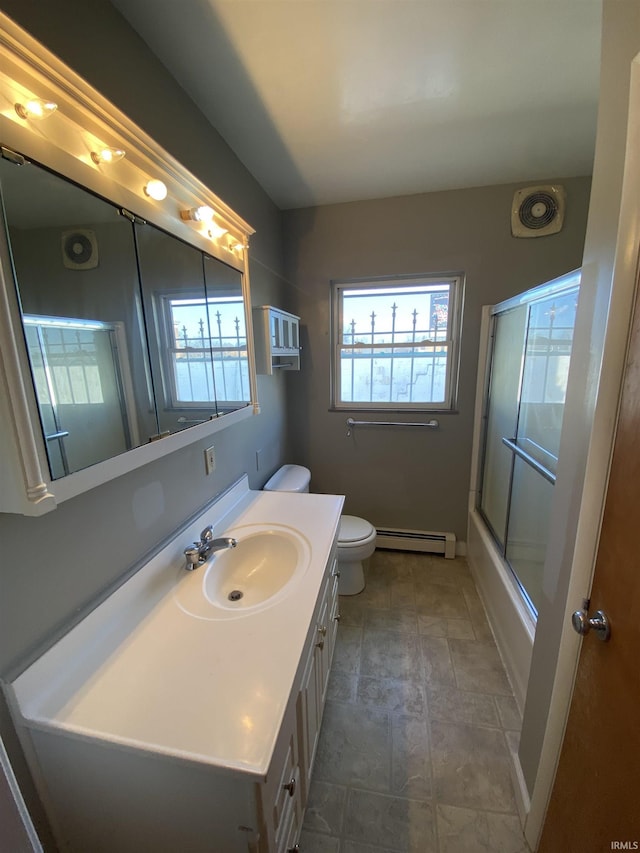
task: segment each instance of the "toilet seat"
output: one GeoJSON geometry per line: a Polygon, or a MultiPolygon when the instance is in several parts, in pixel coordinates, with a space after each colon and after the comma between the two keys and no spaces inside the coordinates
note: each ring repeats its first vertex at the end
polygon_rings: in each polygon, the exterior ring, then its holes
{"type": "Polygon", "coordinates": [[[347,515],[342,515],[341,518],[338,536],[338,546],[341,548],[357,547],[363,544],[373,536],[375,537],[375,528],[367,521],[358,517],[347,515]]]}

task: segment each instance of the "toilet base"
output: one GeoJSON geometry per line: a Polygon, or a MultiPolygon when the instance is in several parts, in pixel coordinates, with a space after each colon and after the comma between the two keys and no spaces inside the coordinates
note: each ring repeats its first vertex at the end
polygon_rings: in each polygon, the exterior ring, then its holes
{"type": "Polygon", "coordinates": [[[342,596],[356,595],[364,589],[365,585],[363,561],[352,561],[348,562],[338,562],[338,570],[340,574],[338,581],[338,594],[342,596]]]}

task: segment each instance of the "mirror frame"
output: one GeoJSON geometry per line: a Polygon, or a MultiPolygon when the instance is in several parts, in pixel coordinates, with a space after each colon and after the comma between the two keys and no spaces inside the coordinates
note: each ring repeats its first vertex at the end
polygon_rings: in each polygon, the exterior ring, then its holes
{"type": "Polygon", "coordinates": [[[227,428],[259,412],[249,279],[248,244],[254,230],[216,195],[90,85],[0,11],[0,143],[2,155],[12,159],[14,152],[36,161],[120,207],[129,214],[153,224],[241,272],[245,310],[251,399],[247,406],[141,446],[57,480],[51,480],[25,343],[4,228],[0,237],[0,437],[3,445],[0,455],[0,512],[40,515],[53,509],[60,503],[227,428]],[[36,97],[55,102],[59,109],[42,122],[22,118],[14,107],[36,97]],[[207,225],[181,218],[180,212],[203,205],[213,208],[216,222],[226,233],[212,237],[207,225]],[[106,146],[125,150],[125,158],[110,165],[96,165],[90,152],[106,146]],[[164,201],[153,201],[143,189],[151,178],[163,181],[169,190],[164,201]]]}

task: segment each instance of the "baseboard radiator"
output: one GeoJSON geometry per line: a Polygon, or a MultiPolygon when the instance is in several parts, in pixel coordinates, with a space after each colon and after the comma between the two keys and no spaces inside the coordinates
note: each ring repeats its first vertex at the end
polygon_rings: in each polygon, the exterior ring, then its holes
{"type": "Polygon", "coordinates": [[[396,529],[377,529],[376,548],[395,550],[403,550],[443,554],[445,558],[454,559],[456,550],[456,538],[454,533],[446,533],[410,530],[396,529]]]}

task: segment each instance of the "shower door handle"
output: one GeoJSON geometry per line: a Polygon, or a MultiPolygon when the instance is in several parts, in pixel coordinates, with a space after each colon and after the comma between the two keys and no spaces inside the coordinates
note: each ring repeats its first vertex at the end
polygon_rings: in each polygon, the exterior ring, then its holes
{"type": "Polygon", "coordinates": [[[589,617],[588,612],[589,601],[584,601],[582,609],[574,612],[571,618],[572,622],[572,626],[576,632],[582,636],[586,636],[592,629],[601,641],[607,641],[611,633],[610,622],[606,614],[601,610],[597,610],[593,617],[589,617]]]}

